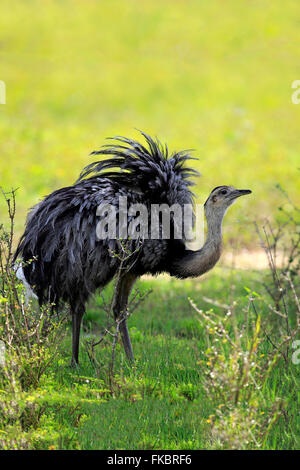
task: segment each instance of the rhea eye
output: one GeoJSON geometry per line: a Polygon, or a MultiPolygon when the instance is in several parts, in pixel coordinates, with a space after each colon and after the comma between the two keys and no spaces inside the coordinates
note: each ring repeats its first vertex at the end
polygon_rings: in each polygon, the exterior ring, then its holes
{"type": "Polygon", "coordinates": [[[221,191],[221,194],[225,195],[226,193],[227,195],[227,189],[226,191],[225,189],[221,191]]]}

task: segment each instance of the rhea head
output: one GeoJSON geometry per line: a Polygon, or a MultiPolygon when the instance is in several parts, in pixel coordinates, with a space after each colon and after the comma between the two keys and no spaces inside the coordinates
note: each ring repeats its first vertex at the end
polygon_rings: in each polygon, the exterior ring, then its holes
{"type": "Polygon", "coordinates": [[[244,195],[250,194],[252,191],[248,189],[237,189],[232,186],[218,186],[213,189],[205,203],[204,207],[206,213],[216,213],[216,212],[225,214],[228,207],[238,198],[244,195]]]}

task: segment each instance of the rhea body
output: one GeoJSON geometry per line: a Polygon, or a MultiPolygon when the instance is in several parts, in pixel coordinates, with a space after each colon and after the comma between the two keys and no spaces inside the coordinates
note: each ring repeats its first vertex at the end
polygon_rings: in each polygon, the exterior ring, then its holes
{"type": "MultiPolygon", "coordinates": [[[[120,244],[118,239],[97,239],[96,228],[99,218],[97,208],[102,204],[109,204],[118,210],[120,197],[126,196],[128,207],[137,203],[145,205],[150,210],[152,204],[180,205],[193,204],[193,195],[190,188],[193,184],[192,177],[197,172],[185,166],[186,161],[191,158],[187,152],[177,152],[169,156],[168,149],[142,132],[146,140],[145,146],[133,140],[122,137],[114,138],[114,143],[91,154],[111,157],[92,163],[85,168],[74,185],[54,191],[35,206],[28,215],[26,227],[15,254],[15,259],[23,259],[25,279],[38,298],[41,305],[48,301],[54,303],[57,310],[64,301],[70,305],[72,317],[72,364],[78,364],[80,328],[87,300],[98,289],[102,288],[113,279],[120,267],[120,244]]],[[[155,275],[164,271],[178,278],[197,277],[212,269],[219,259],[222,251],[222,223],[226,210],[238,197],[250,193],[250,190],[238,190],[231,186],[220,186],[212,190],[205,204],[205,213],[207,224],[206,242],[199,251],[186,250],[185,229],[181,239],[174,238],[174,231],[169,239],[154,239],[148,238],[130,241],[134,261],[130,261],[119,277],[113,308],[115,319],[121,318],[120,331],[127,358],[134,359],[125,316],[129,295],[136,279],[146,273],[155,275]]]]}

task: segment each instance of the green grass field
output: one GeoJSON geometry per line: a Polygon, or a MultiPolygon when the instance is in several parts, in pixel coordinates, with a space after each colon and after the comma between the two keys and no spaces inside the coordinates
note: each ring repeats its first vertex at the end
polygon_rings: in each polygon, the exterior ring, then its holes
{"type": "MultiPolygon", "coordinates": [[[[182,281],[163,279],[141,281],[138,287],[144,291],[150,288],[154,290],[128,322],[136,358],[136,368],[129,368],[122,349],[118,344],[115,368],[116,376],[112,394],[107,381],[107,372],[112,346],[99,347],[96,354],[101,366],[97,374],[89,359],[84,344],[91,334],[96,338],[106,321],[99,298],[92,302],[85,319],[85,332],[82,337],[81,345],[80,366],[76,371],[70,367],[71,342],[67,334],[61,357],[44,380],[41,390],[53,390],[55,404],[67,403],[69,407],[73,405],[75,411],[70,413],[69,409],[59,408],[53,416],[49,412],[49,424],[44,423],[47,433],[35,432],[39,436],[35,445],[40,448],[117,449],[200,449],[223,448],[221,442],[211,431],[211,419],[224,404],[219,399],[209,396],[204,386],[205,373],[208,369],[207,348],[203,326],[199,321],[199,317],[187,300],[188,295],[205,311],[212,307],[203,300],[203,296],[216,299],[221,303],[229,303],[233,284],[235,299],[238,304],[238,319],[242,322],[246,320],[242,309],[247,303],[246,285],[259,291],[260,275],[225,270],[220,268],[204,280],[182,281]]],[[[275,404],[275,398],[283,400],[288,413],[285,419],[282,415],[269,434],[263,449],[296,449],[299,444],[298,395],[299,367],[291,363],[287,366],[282,360],[273,371],[260,393],[257,405],[259,415],[264,413],[275,404]]],[[[253,439],[246,447],[241,435],[241,448],[259,448],[253,439]]],[[[260,356],[269,349],[265,340],[260,346],[260,356]]],[[[246,407],[248,403],[242,402],[242,406],[246,407]]]]}
{"type": "MultiPolygon", "coordinates": [[[[107,136],[124,135],[136,138],[138,128],[167,142],[170,150],[194,149],[199,161],[193,163],[202,174],[194,190],[202,203],[213,187],[224,184],[253,189],[251,197],[244,198],[231,208],[225,220],[225,249],[229,251],[231,240],[257,249],[259,242],[252,225],[253,218],[275,217],[280,205],[288,212],[292,207],[275,185],[282,185],[294,203],[300,205],[299,166],[300,142],[299,137],[300,105],[291,104],[292,82],[300,78],[299,45],[299,2],[295,0],[254,0],[246,2],[236,0],[196,1],[97,0],[2,1],[0,8],[0,79],[6,83],[6,105],[0,104],[0,185],[5,192],[17,187],[16,236],[22,233],[27,210],[43,196],[56,189],[73,183],[84,166],[91,162],[90,152],[100,147],[107,136]]],[[[233,271],[226,268],[217,268],[201,280],[180,281],[163,278],[138,281],[142,290],[152,287],[154,291],[131,317],[129,323],[136,360],[136,368],[130,369],[118,344],[113,391],[106,380],[111,350],[109,346],[97,349],[97,357],[103,367],[96,374],[84,347],[85,340],[98,333],[105,320],[99,297],[91,301],[84,323],[85,328],[81,343],[81,364],[77,370],[70,369],[71,337],[69,330],[58,359],[28,400],[46,400],[46,411],[37,425],[28,431],[32,448],[87,449],[188,449],[234,448],[299,449],[298,401],[299,366],[280,361],[251,403],[259,423],[276,405],[276,397],[284,402],[285,411],[271,429],[261,447],[252,439],[246,445],[245,428],[237,428],[241,441],[224,444],[222,430],[214,425],[216,419],[234,435],[235,421],[248,423],[247,392],[243,395],[239,407],[232,407],[239,415],[229,414],[219,417],[225,403],[205,389],[205,375],[210,367],[204,326],[188,301],[190,296],[199,307],[208,310],[211,306],[202,299],[204,295],[220,302],[228,303],[235,285],[234,297],[238,303],[238,323],[245,320],[244,308],[248,301],[246,287],[260,291],[262,275],[252,271],[233,271]]],[[[0,221],[7,220],[5,203],[0,202],[0,221]]],[[[261,358],[268,353],[268,343],[263,340],[260,351],[261,358]]],[[[260,315],[264,318],[267,308],[261,304],[260,315]]],[[[104,295],[113,293],[110,285],[104,295]]],[[[255,434],[255,423],[249,426],[255,434]]]]}

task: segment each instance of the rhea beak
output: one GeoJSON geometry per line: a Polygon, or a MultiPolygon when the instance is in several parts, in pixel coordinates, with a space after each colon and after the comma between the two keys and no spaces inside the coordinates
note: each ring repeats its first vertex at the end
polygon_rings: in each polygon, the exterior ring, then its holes
{"type": "Polygon", "coordinates": [[[252,191],[248,189],[240,189],[242,190],[236,189],[238,190],[234,190],[231,194],[232,195],[230,195],[232,199],[235,199],[241,196],[246,195],[252,193],[252,191]]]}
{"type": "Polygon", "coordinates": [[[246,190],[238,190],[239,194],[239,196],[240,196],[252,193],[252,191],[248,189],[244,189],[246,190]]]}

